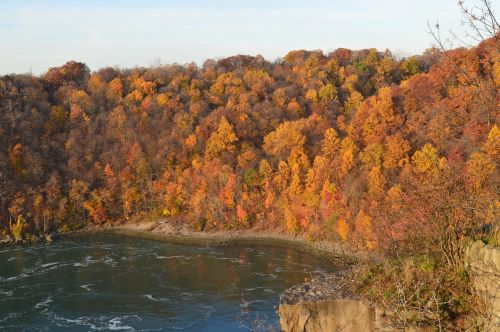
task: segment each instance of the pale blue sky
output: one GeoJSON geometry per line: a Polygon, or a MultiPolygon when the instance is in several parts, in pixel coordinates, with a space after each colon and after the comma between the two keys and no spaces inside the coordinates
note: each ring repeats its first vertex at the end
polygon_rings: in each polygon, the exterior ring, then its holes
{"type": "Polygon", "coordinates": [[[426,21],[439,19],[443,29],[460,30],[460,13],[455,0],[306,0],[299,1],[223,0],[206,1],[196,0],[171,1],[149,0],[91,0],[87,1],[57,0],[0,0],[0,74],[28,72],[31,66],[33,74],[44,73],[49,67],[58,66],[69,60],[83,61],[93,70],[106,66],[117,65],[121,67],[148,66],[157,57],[164,63],[185,63],[194,61],[200,64],[207,58],[218,58],[238,54],[262,55],[269,60],[273,60],[294,49],[321,49],[327,52],[340,47],[355,49],[375,47],[381,50],[388,48],[398,53],[411,54],[420,53],[431,45],[431,38],[427,33],[426,21]]]}

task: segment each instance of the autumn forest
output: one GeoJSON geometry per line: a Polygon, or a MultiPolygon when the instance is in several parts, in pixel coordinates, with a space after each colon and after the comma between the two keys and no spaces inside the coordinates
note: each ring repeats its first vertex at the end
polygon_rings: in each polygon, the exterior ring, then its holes
{"type": "Polygon", "coordinates": [[[500,129],[497,124],[500,71],[498,39],[493,37],[472,48],[458,48],[444,52],[432,47],[421,55],[398,59],[390,51],[338,49],[325,55],[322,51],[292,51],[272,63],[261,57],[235,56],[198,65],[163,65],[131,69],[105,68],[91,73],[84,63],[71,61],[40,76],[10,75],[0,77],[0,226],[4,236],[30,237],[35,234],[76,230],[90,224],[112,223],[132,218],[166,217],[200,231],[244,229],[270,230],[309,238],[340,241],[365,250],[385,252],[441,250],[451,266],[462,249],[444,238],[460,238],[478,227],[493,223],[498,206],[498,164],[500,156],[500,129]]]}

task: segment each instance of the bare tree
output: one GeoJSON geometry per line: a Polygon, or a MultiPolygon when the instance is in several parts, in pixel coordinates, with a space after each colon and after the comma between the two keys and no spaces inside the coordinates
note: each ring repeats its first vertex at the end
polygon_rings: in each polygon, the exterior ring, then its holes
{"type": "Polygon", "coordinates": [[[475,43],[479,43],[490,38],[500,39],[499,33],[500,29],[500,26],[494,14],[491,1],[489,0],[480,0],[479,4],[477,5],[468,6],[465,0],[459,0],[458,3],[462,15],[461,22],[464,27],[465,38],[459,38],[455,32],[451,31],[448,37],[442,37],[441,28],[439,21],[432,25],[427,21],[428,31],[434,39],[434,46],[442,51],[445,51],[453,47],[453,41],[457,41],[461,45],[469,47],[475,43]]]}

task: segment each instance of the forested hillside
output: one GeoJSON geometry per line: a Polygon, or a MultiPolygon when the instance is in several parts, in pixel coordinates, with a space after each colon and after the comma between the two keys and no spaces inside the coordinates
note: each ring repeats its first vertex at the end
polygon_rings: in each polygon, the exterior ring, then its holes
{"type": "Polygon", "coordinates": [[[500,63],[499,38],[492,38],[473,48],[460,48],[446,52],[430,49],[422,55],[398,59],[388,51],[339,49],[328,54],[318,51],[292,51],[279,60],[270,63],[261,57],[235,56],[217,61],[208,60],[199,68],[195,64],[126,69],[106,68],[91,73],[84,63],[71,61],[60,67],[49,69],[43,76],[11,75],[0,77],[0,225],[4,233],[37,234],[123,220],[139,216],[166,216],[202,231],[252,228],[304,235],[313,239],[339,240],[370,250],[393,250],[395,242],[400,250],[425,251],[431,246],[441,248],[451,264],[460,250],[453,242],[479,226],[492,224],[498,210],[498,164],[500,156],[500,130],[498,126],[500,63]]]}

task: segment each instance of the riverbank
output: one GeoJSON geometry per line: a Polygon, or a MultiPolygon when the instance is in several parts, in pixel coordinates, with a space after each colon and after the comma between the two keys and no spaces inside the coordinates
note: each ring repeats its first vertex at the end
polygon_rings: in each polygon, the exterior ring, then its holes
{"type": "MultiPolygon", "coordinates": [[[[312,279],[306,278],[304,283],[300,283],[286,290],[281,294],[279,303],[280,317],[292,317],[291,321],[301,316],[297,312],[284,309],[293,306],[315,305],[324,301],[342,301],[346,300],[361,301],[354,291],[355,282],[352,280],[355,276],[353,267],[374,258],[365,253],[350,250],[341,243],[326,241],[313,241],[301,236],[293,236],[281,234],[277,231],[265,231],[252,229],[242,230],[207,232],[194,231],[180,223],[165,219],[157,219],[152,221],[142,220],[129,221],[122,224],[110,224],[88,227],[81,230],[58,234],[55,238],[73,237],[107,233],[184,245],[219,247],[248,246],[265,246],[283,248],[290,248],[328,262],[338,268],[337,272],[319,275],[312,279]]],[[[288,331],[288,325],[281,323],[281,328],[288,331]]],[[[341,309],[336,315],[345,315],[341,309]]]]}
{"type": "Polygon", "coordinates": [[[339,268],[337,272],[318,275],[312,279],[306,278],[304,282],[287,289],[280,295],[279,306],[280,328],[285,331],[307,331],[306,325],[302,326],[300,322],[306,317],[316,316],[321,320],[328,320],[326,325],[319,323],[312,319],[315,325],[313,330],[326,331],[332,326],[336,327],[345,320],[358,321],[359,314],[367,316],[361,324],[347,325],[347,331],[359,331],[358,327],[366,327],[374,324],[371,319],[373,308],[356,294],[354,289],[355,265],[366,261],[371,257],[361,252],[352,252],[343,247],[341,243],[336,243],[325,241],[318,241],[314,242],[299,236],[294,237],[277,233],[248,230],[209,232],[198,232],[168,221],[159,219],[154,221],[130,222],[120,225],[109,225],[97,228],[89,229],[76,233],[71,233],[70,236],[93,233],[109,233],[186,245],[218,247],[245,246],[263,246],[291,248],[329,262],[339,268]],[[328,305],[333,303],[336,310],[332,313],[328,305]],[[344,306],[350,306],[348,311],[344,306]],[[308,306],[314,306],[314,310],[308,306]]]}
{"type": "Polygon", "coordinates": [[[348,250],[341,243],[337,243],[326,241],[312,241],[300,236],[293,236],[285,235],[273,232],[266,232],[251,230],[243,230],[208,232],[193,231],[184,226],[175,224],[163,219],[159,219],[151,221],[129,222],[118,225],[107,225],[89,228],[84,229],[80,231],[60,234],[61,237],[75,236],[92,233],[110,233],[178,244],[187,245],[207,246],[218,247],[227,247],[239,245],[246,246],[252,246],[256,245],[277,247],[292,248],[300,252],[306,253],[318,258],[340,266],[348,266],[353,265],[360,261],[368,259],[366,255],[348,250]]]}
{"type": "MultiPolygon", "coordinates": [[[[283,292],[280,297],[279,312],[282,329],[286,331],[305,330],[311,327],[318,328],[323,326],[325,330],[335,330],[340,323],[343,329],[350,326],[347,331],[367,330],[375,326],[382,326],[390,330],[393,321],[400,325],[401,308],[395,304],[389,305],[387,312],[384,304],[365,292],[389,294],[398,294],[393,291],[394,285],[399,285],[403,271],[412,271],[410,276],[419,276],[419,280],[436,279],[434,275],[439,276],[438,266],[428,269],[422,269],[428,266],[416,258],[409,258],[398,265],[387,261],[383,261],[362,251],[350,250],[340,243],[325,241],[312,241],[303,237],[280,234],[279,230],[267,231],[254,229],[210,232],[193,231],[180,222],[170,219],[143,220],[130,221],[120,224],[107,224],[55,235],[53,239],[107,233],[115,234],[183,245],[218,247],[247,246],[262,246],[290,248],[329,262],[339,268],[337,272],[317,276],[311,280],[308,278],[283,292]],[[361,316],[366,316],[363,327],[349,325],[347,321],[358,322],[361,316]],[[365,291],[360,290],[361,283],[365,291]]],[[[434,326],[434,323],[452,326],[463,324],[484,324],[477,322],[480,317],[469,322],[467,315],[475,315],[474,311],[464,315],[466,322],[462,324],[463,318],[452,320],[447,316],[419,317],[417,312],[411,311],[418,319],[414,320],[416,325],[434,326]],[[432,322],[438,318],[438,323],[432,322]]],[[[490,303],[496,303],[498,296],[491,289],[486,288],[488,308],[498,308],[490,303]]],[[[475,279],[480,280],[489,270],[481,267],[471,272],[475,279]]],[[[48,236],[38,241],[52,241],[52,237],[48,236]]],[[[491,264],[490,254],[485,264],[491,264]]],[[[485,327],[497,322],[485,323],[485,327]]],[[[442,289],[446,291],[451,288],[447,286],[442,289]]],[[[477,266],[474,259],[471,264],[477,266]]],[[[488,280],[494,278],[487,275],[488,280]]],[[[417,283],[411,281],[410,286],[417,283]]]]}

